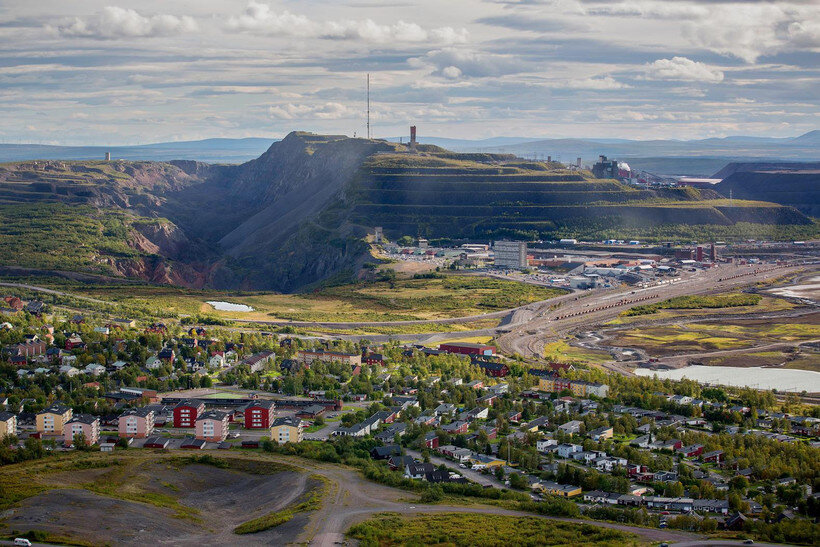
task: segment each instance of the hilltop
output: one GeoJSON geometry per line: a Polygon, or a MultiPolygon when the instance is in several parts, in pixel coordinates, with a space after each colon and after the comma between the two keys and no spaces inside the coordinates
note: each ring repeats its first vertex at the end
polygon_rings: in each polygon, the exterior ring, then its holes
{"type": "Polygon", "coordinates": [[[47,270],[77,270],[196,287],[292,291],[329,278],[351,278],[371,257],[364,235],[381,225],[391,240],[406,234],[444,240],[512,238],[541,239],[566,236],[597,237],[620,234],[662,237],[729,237],[742,234],[744,226],[756,226],[758,232],[775,234],[777,230],[814,230],[811,220],[792,207],[759,201],[727,200],[715,191],[690,188],[638,189],[613,180],[593,179],[589,172],[567,170],[559,163],[527,161],[509,154],[459,153],[424,144],[412,155],[405,145],[383,141],[295,132],[273,144],[258,158],[240,165],[214,165],[190,161],[153,162],[103,161],[32,161],[0,165],[0,250],[7,259],[4,265],[47,270]]]}

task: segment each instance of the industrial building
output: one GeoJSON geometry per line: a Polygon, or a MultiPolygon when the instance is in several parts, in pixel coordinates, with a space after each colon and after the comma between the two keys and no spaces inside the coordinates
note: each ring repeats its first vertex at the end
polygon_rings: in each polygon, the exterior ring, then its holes
{"type": "Polygon", "coordinates": [[[494,261],[495,267],[500,267],[518,269],[522,269],[528,267],[527,258],[527,243],[520,241],[497,241],[493,243],[494,261]]]}

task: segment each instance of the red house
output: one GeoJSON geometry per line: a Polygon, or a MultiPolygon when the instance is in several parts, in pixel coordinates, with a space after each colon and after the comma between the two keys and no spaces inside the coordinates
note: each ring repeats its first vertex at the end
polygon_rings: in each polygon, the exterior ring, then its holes
{"type": "Polygon", "coordinates": [[[429,449],[435,449],[439,447],[439,440],[437,435],[433,432],[426,435],[423,441],[425,447],[429,449]]]}
{"type": "Polygon", "coordinates": [[[246,407],[244,414],[244,427],[248,429],[268,429],[274,418],[275,402],[271,400],[257,400],[246,407]]]}
{"type": "Polygon", "coordinates": [[[451,343],[447,344],[441,344],[439,347],[439,351],[445,351],[449,353],[453,353],[465,355],[483,355],[488,356],[495,355],[496,350],[495,346],[485,345],[487,344],[465,343],[451,343]]]}
{"type": "Polygon", "coordinates": [[[724,452],[719,450],[715,450],[717,451],[712,451],[707,453],[703,453],[701,457],[702,462],[707,463],[709,462],[714,463],[720,463],[724,461],[724,452]]]}
{"type": "Polygon", "coordinates": [[[176,405],[173,410],[173,423],[175,428],[194,428],[197,419],[202,412],[204,412],[205,407],[204,402],[188,400],[187,401],[183,401],[176,405]]]}
{"type": "Polygon", "coordinates": [[[685,457],[694,457],[698,456],[702,453],[704,448],[703,445],[696,444],[694,445],[689,445],[678,449],[677,452],[685,457]]]}
{"type": "Polygon", "coordinates": [[[365,356],[364,359],[365,363],[369,365],[376,365],[383,366],[385,361],[382,354],[372,353],[365,356]]]}
{"type": "Polygon", "coordinates": [[[474,362],[488,375],[494,377],[505,377],[510,373],[509,369],[506,364],[502,363],[491,362],[481,361],[474,362]]]}
{"type": "Polygon", "coordinates": [[[78,335],[75,334],[67,338],[65,342],[65,349],[70,351],[76,348],[80,348],[85,347],[82,338],[78,335]]]}

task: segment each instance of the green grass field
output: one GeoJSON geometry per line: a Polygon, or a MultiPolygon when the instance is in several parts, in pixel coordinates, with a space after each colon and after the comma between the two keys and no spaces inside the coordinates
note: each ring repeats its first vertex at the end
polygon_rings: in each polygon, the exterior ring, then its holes
{"type": "MultiPolygon", "coordinates": [[[[485,277],[454,275],[446,275],[438,278],[397,280],[392,282],[372,282],[329,287],[305,294],[247,293],[229,293],[213,291],[202,291],[166,286],[130,285],[116,286],[61,285],[67,291],[130,306],[156,310],[158,317],[174,315],[204,315],[226,319],[315,321],[340,322],[375,321],[398,321],[424,319],[439,319],[475,315],[508,309],[563,294],[562,290],[485,277]],[[252,306],[253,312],[229,312],[217,310],[206,301],[224,301],[252,306]]],[[[445,330],[469,330],[469,327],[448,326],[445,330]]],[[[394,332],[380,332],[368,327],[368,332],[390,334],[394,332]]],[[[431,331],[427,325],[421,332],[431,331]]]]}
{"type": "Polygon", "coordinates": [[[545,358],[551,361],[560,362],[579,361],[591,364],[599,364],[603,362],[612,360],[612,356],[607,352],[581,348],[569,345],[566,341],[556,341],[545,345],[545,358]]]}
{"type": "Polygon", "coordinates": [[[559,545],[620,546],[638,545],[639,541],[634,534],[583,524],[559,522],[533,517],[464,513],[422,514],[415,516],[401,516],[395,513],[384,513],[351,528],[346,535],[359,541],[361,546],[433,545],[464,547],[480,546],[555,546],[559,545]]]}

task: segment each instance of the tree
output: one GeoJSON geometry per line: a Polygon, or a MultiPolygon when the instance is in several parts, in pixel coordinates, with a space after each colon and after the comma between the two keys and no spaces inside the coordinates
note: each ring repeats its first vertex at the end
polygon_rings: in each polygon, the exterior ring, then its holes
{"type": "Polygon", "coordinates": [[[523,473],[512,473],[509,478],[511,487],[517,489],[526,489],[528,485],[528,481],[523,473]]]}

